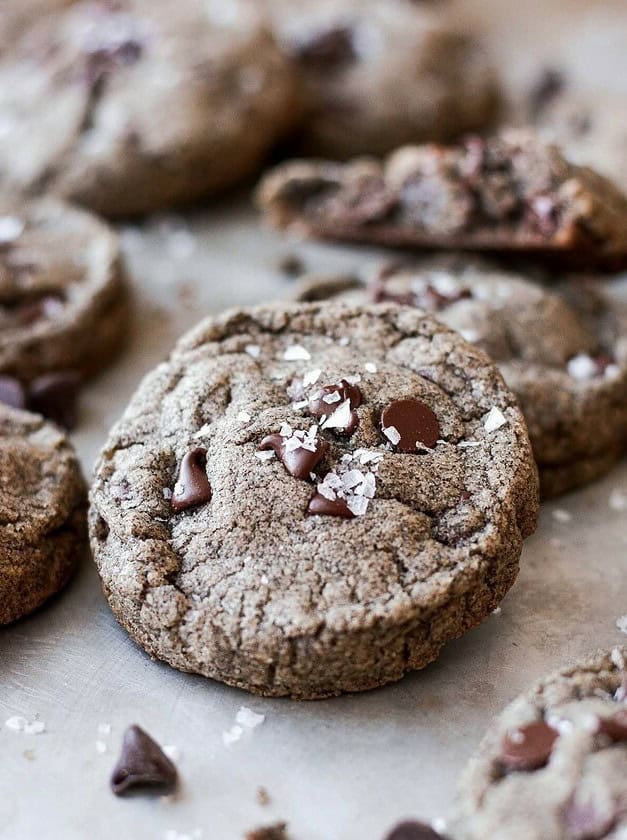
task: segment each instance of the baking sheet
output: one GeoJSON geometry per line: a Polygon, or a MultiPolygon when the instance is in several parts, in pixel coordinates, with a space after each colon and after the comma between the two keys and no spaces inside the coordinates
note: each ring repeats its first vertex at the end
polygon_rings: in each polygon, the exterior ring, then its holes
{"type": "MultiPolygon", "coordinates": [[[[234,840],[252,827],[285,819],[295,840],[376,840],[401,817],[440,818],[449,814],[459,772],[479,741],[492,715],[536,678],[595,649],[627,641],[616,623],[627,611],[627,462],[601,482],[543,507],[539,531],[525,544],[520,579],[497,613],[463,639],[448,645],[438,662],[392,686],[366,694],[313,703],[263,699],[156,664],[132,644],[107,609],[93,565],[86,562],[68,591],[43,611],[0,632],[0,837],[15,840],[45,839],[234,840]],[[107,782],[126,725],[137,721],[162,743],[175,748],[183,786],[176,797],[114,799],[107,782]],[[227,745],[242,706],[266,716],[262,723],[227,745]],[[46,731],[38,735],[14,731],[5,724],[14,715],[44,722],[46,731]],[[270,805],[261,805],[256,795],[260,785],[269,791],[270,805]]],[[[137,319],[126,355],[84,393],[81,425],[74,438],[87,474],[112,422],[118,417],[140,378],[166,355],[176,337],[205,314],[232,305],[258,302],[290,293],[289,283],[276,269],[277,257],[297,250],[312,270],[352,270],[363,264],[367,251],[296,243],[261,229],[246,194],[184,218],[170,214],[121,231],[136,290],[137,319]]],[[[565,52],[555,9],[575,15],[568,25],[582,35],[590,56],[601,56],[590,70],[620,84],[627,74],[616,76],[626,48],[627,14],[626,4],[530,3],[518,39],[504,21],[504,4],[489,0],[462,3],[460,19],[472,21],[478,9],[487,15],[497,48],[509,52],[512,41],[525,57],[556,44],[565,52]],[[623,28],[616,36],[616,21],[622,5],[623,28]]]]}

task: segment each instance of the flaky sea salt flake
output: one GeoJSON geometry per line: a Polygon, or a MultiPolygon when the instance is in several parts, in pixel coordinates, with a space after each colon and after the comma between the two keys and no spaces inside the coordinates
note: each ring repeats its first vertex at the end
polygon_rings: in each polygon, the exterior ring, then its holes
{"type": "Polygon", "coordinates": [[[310,353],[302,345],[292,345],[287,347],[282,358],[286,361],[307,361],[311,359],[310,353]]]}
{"type": "Polygon", "coordinates": [[[392,445],[398,445],[401,439],[401,436],[397,428],[393,426],[390,426],[383,429],[383,433],[392,445]]]}
{"type": "Polygon", "coordinates": [[[484,427],[488,434],[497,430],[507,423],[507,419],[500,409],[494,405],[490,410],[484,420],[484,427]]]}

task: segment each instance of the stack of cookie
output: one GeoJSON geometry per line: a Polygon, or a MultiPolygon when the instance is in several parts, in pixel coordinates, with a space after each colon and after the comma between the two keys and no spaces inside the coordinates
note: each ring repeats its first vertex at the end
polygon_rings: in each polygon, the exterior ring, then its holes
{"type": "MultiPolygon", "coordinates": [[[[516,580],[524,541],[535,530],[540,501],[586,484],[609,470],[627,450],[627,314],[606,278],[627,268],[627,195],[607,176],[621,167],[587,168],[587,151],[571,156],[545,140],[563,137],[555,81],[534,97],[525,128],[498,127],[498,87],[482,46],[446,23],[435,5],[404,0],[287,3],[282,0],[183,0],[102,0],[10,1],[0,27],[0,463],[0,625],[27,615],[64,586],[86,548],[87,523],[104,593],[116,618],[148,654],[173,666],[267,697],[316,699],[383,686],[433,662],[446,643],[463,635],[493,612],[516,580]],[[102,448],[88,504],[78,461],[64,432],[75,425],[77,384],[101,372],[122,348],[131,327],[128,283],[115,230],[95,214],[118,220],[217,195],[257,175],[265,160],[288,149],[301,155],[265,173],[255,195],[267,221],[282,230],[325,241],[379,246],[393,255],[382,262],[366,257],[355,275],[300,278],[290,301],[230,310],[200,322],[142,382],[102,448]]],[[[627,768],[626,651],[618,648],[544,682],[506,711],[469,771],[452,838],[619,838],[626,829],[627,801],[619,778],[627,768]]],[[[405,822],[389,836],[397,840],[437,837],[436,829],[405,822]]]]}

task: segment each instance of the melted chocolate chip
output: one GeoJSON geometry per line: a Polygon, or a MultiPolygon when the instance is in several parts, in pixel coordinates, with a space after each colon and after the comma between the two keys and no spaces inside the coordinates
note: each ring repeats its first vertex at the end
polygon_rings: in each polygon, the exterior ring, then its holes
{"type": "Polygon", "coordinates": [[[460,287],[448,293],[443,293],[431,284],[425,284],[422,288],[418,286],[406,294],[396,293],[390,290],[389,286],[384,279],[378,279],[373,282],[370,288],[370,294],[374,303],[387,302],[392,302],[402,305],[420,308],[433,312],[437,312],[463,299],[468,299],[473,296],[469,289],[460,287]]]}
{"type": "Polygon", "coordinates": [[[80,377],[75,371],[59,371],[42,375],[31,382],[28,388],[27,399],[28,409],[41,414],[45,417],[70,430],[76,426],[77,418],[77,403],[80,381],[80,377]]]}
{"type": "Polygon", "coordinates": [[[507,734],[503,742],[501,756],[501,763],[507,770],[530,771],[544,767],[548,762],[555,742],[560,734],[545,722],[534,722],[507,734]]]}
{"type": "Polygon", "coordinates": [[[286,445],[287,439],[278,434],[274,434],[265,437],[259,446],[259,450],[273,450],[283,464],[290,475],[300,479],[309,479],[311,473],[329,450],[329,443],[319,438],[314,439],[315,450],[311,450],[301,447],[294,449],[288,449],[286,445]]]}
{"type": "Polygon", "coordinates": [[[345,425],[341,427],[335,427],[334,430],[342,434],[352,435],[359,425],[359,418],[355,411],[362,403],[363,397],[360,389],[343,378],[338,385],[326,385],[315,394],[314,398],[309,400],[309,411],[315,418],[329,418],[348,400],[350,412],[345,425]],[[332,397],[333,401],[325,401],[325,397],[332,397]]]}
{"type": "Polygon", "coordinates": [[[627,709],[622,709],[609,718],[604,718],[599,721],[599,732],[607,736],[614,742],[623,742],[627,741],[627,709]]]}
{"type": "Polygon", "coordinates": [[[298,60],[304,65],[319,72],[333,72],[353,62],[356,56],[353,40],[353,31],[348,27],[339,26],[319,31],[306,41],[297,46],[296,53],[298,60]]]}
{"type": "Polygon", "coordinates": [[[381,423],[382,430],[394,428],[401,437],[396,444],[386,434],[386,438],[392,442],[396,450],[405,453],[416,454],[418,444],[430,448],[434,448],[440,436],[440,428],[438,419],[432,410],[424,403],[419,400],[410,398],[394,401],[388,405],[382,414],[381,423]]]}
{"type": "Polygon", "coordinates": [[[198,447],[192,450],[183,457],[171,501],[171,506],[176,512],[210,501],[212,496],[212,490],[206,472],[206,449],[198,447]]]}
{"type": "Polygon", "coordinates": [[[446,840],[446,838],[424,823],[409,820],[403,822],[398,825],[386,836],[385,840],[446,840]]]}
{"type": "Polygon", "coordinates": [[[316,515],[338,517],[350,519],[355,517],[344,500],[339,498],[332,500],[327,498],[320,493],[316,493],[312,498],[309,503],[307,511],[308,515],[316,515]]]}
{"type": "Polygon", "coordinates": [[[17,409],[25,409],[27,405],[25,389],[20,382],[16,378],[6,375],[0,375],[0,402],[17,409]]]}
{"type": "Polygon", "coordinates": [[[177,784],[177,772],[176,768],[157,743],[143,730],[138,725],[133,725],[125,731],[121,754],[111,777],[111,788],[116,795],[122,795],[132,788],[137,787],[157,787],[171,789],[177,784]]]}

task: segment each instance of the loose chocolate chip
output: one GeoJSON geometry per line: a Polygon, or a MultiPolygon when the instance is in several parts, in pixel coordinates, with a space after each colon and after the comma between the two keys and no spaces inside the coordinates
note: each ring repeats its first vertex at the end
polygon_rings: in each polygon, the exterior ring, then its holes
{"type": "Polygon", "coordinates": [[[329,449],[329,443],[319,438],[314,439],[313,443],[316,447],[313,451],[302,446],[295,449],[288,449],[287,445],[288,439],[278,434],[274,434],[265,437],[259,446],[259,450],[273,450],[291,475],[300,479],[309,479],[311,473],[322,459],[329,449]]]}
{"type": "Polygon", "coordinates": [[[171,789],[177,784],[177,772],[176,768],[157,743],[142,729],[135,724],[127,729],[124,735],[122,749],[120,757],[111,776],[111,788],[116,795],[122,795],[132,788],[139,787],[156,787],[171,789]]]}
{"type": "Polygon", "coordinates": [[[501,762],[507,770],[531,771],[544,767],[548,762],[555,742],[560,734],[545,722],[534,722],[507,734],[503,742],[501,756],[501,762]]]}
{"type": "Polygon", "coordinates": [[[0,375],[0,402],[13,408],[22,409],[26,409],[26,395],[25,390],[21,383],[16,378],[6,375],[0,375]]]}
{"type": "Polygon", "coordinates": [[[329,499],[317,492],[309,502],[307,513],[311,515],[331,516],[351,519],[355,517],[344,500],[339,498],[334,500],[329,499]]]}
{"type": "Polygon", "coordinates": [[[415,821],[404,821],[398,825],[386,836],[385,840],[447,840],[444,836],[437,832],[429,826],[423,823],[415,821]]]}
{"type": "Polygon", "coordinates": [[[343,378],[339,384],[333,385],[327,385],[320,389],[309,402],[309,411],[315,417],[319,418],[324,417],[325,419],[331,417],[345,402],[349,403],[346,423],[342,426],[329,427],[334,429],[340,433],[352,435],[359,425],[359,418],[355,411],[362,403],[363,397],[360,389],[343,378]]]}
{"type": "Polygon", "coordinates": [[[627,741],[627,709],[622,709],[609,718],[604,718],[599,721],[599,732],[608,736],[613,742],[622,742],[627,741]]]}
{"type": "Polygon", "coordinates": [[[183,457],[171,500],[171,506],[176,512],[210,501],[212,496],[212,490],[206,472],[206,449],[198,447],[192,450],[183,457]]]}
{"type": "Polygon", "coordinates": [[[351,63],[356,58],[356,54],[353,41],[353,31],[348,27],[337,26],[316,32],[308,40],[297,45],[296,54],[299,61],[304,65],[319,72],[333,72],[351,63]]]}
{"type": "Polygon", "coordinates": [[[417,452],[417,446],[422,445],[428,448],[434,448],[440,436],[440,428],[438,419],[432,410],[420,400],[408,398],[394,401],[388,405],[381,415],[382,431],[394,429],[401,438],[396,442],[394,432],[385,435],[398,451],[409,454],[417,452]]]}
{"type": "Polygon", "coordinates": [[[42,375],[31,382],[28,388],[27,397],[27,403],[29,410],[39,413],[63,427],[70,430],[76,426],[77,418],[77,403],[80,381],[80,377],[75,371],[59,371],[42,375]]]}

